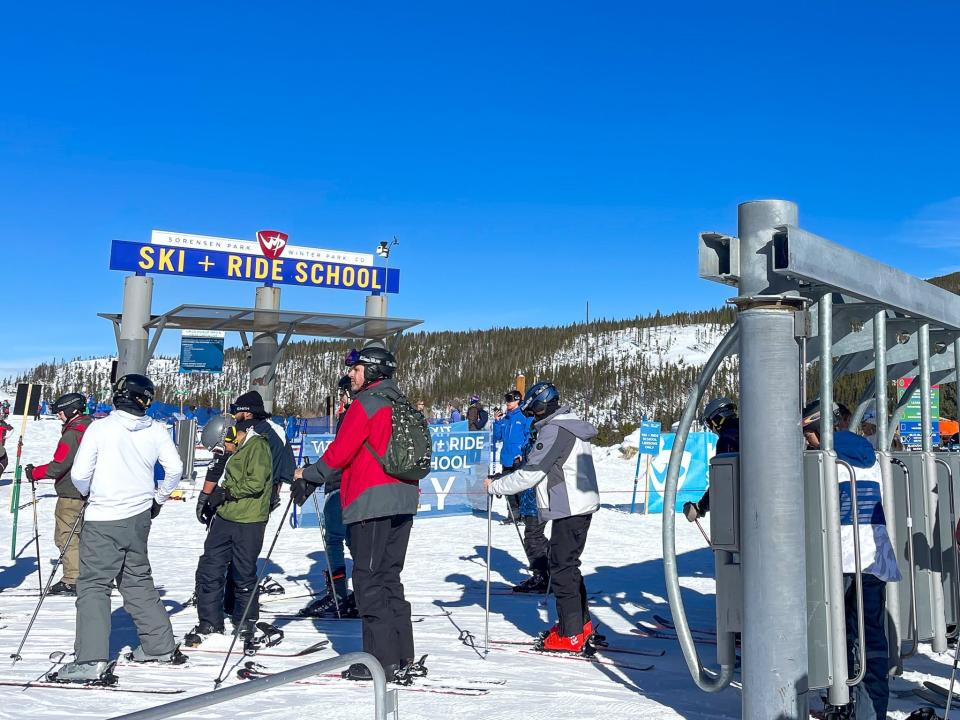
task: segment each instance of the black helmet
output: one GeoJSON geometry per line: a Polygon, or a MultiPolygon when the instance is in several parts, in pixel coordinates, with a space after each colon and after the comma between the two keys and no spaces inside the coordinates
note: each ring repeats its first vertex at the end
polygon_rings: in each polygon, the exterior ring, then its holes
{"type": "Polygon", "coordinates": [[[541,382],[532,386],[527,392],[520,406],[519,406],[524,415],[531,416],[545,414],[551,406],[556,407],[559,403],[560,396],[556,387],[551,382],[541,382]]]}
{"type": "Polygon", "coordinates": [[[144,375],[138,374],[127,374],[118,379],[114,387],[114,405],[124,401],[134,404],[145,411],[155,399],[155,387],[152,381],[144,375]]]}
{"type": "MultiPolygon", "coordinates": [[[[811,431],[819,434],[821,426],[821,404],[819,398],[808,404],[803,410],[802,415],[802,427],[804,431],[811,431]]],[[[836,426],[840,419],[840,407],[835,401],[833,404],[833,425],[836,426]]]]}
{"type": "Polygon", "coordinates": [[[361,363],[364,367],[364,375],[365,383],[373,382],[380,379],[392,377],[397,365],[394,355],[383,347],[371,346],[360,350],[352,349],[345,356],[345,366],[352,367],[361,363]]]}
{"type": "Polygon", "coordinates": [[[81,393],[68,393],[55,400],[52,407],[53,414],[57,414],[63,412],[68,420],[82,413],[86,405],[86,400],[81,393]]]}
{"type": "Polygon", "coordinates": [[[719,428],[725,419],[736,416],[736,406],[734,402],[726,397],[720,397],[712,400],[706,405],[701,416],[701,422],[711,428],[719,428]]]}
{"type": "Polygon", "coordinates": [[[507,402],[518,402],[522,400],[522,395],[518,390],[514,389],[504,394],[504,400],[507,402]]]}

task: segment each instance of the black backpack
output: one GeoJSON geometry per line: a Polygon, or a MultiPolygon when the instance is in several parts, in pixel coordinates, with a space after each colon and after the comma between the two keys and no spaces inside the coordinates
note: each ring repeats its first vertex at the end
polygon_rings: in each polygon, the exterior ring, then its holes
{"type": "Polygon", "coordinates": [[[369,441],[365,442],[365,446],[381,465],[385,473],[402,481],[415,483],[428,475],[431,469],[432,441],[425,417],[402,395],[396,398],[381,392],[372,392],[369,394],[386,399],[392,406],[392,429],[386,450],[382,456],[376,453],[369,441]]]}
{"type": "Polygon", "coordinates": [[[478,408],[478,415],[476,425],[476,429],[480,430],[484,428],[488,422],[489,416],[488,412],[483,408],[478,408]]]}

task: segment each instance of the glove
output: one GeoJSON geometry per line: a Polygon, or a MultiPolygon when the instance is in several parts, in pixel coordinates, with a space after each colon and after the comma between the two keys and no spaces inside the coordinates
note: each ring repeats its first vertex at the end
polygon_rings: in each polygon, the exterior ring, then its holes
{"type": "Polygon", "coordinates": [[[232,499],[227,491],[223,488],[218,486],[211,492],[208,500],[208,504],[211,511],[215,511],[218,507],[228,500],[232,499]]]}
{"type": "Polygon", "coordinates": [[[683,506],[683,513],[689,522],[693,522],[702,516],[696,503],[690,502],[686,502],[683,506]]]}
{"type": "Polygon", "coordinates": [[[34,464],[27,464],[24,468],[25,475],[27,480],[32,480],[33,478],[34,464]]]}
{"type": "Polygon", "coordinates": [[[158,516],[162,508],[162,504],[161,504],[154,500],[152,505],[151,512],[151,518],[154,519],[158,516]]]}
{"type": "Polygon", "coordinates": [[[207,517],[208,502],[211,495],[201,491],[198,496],[196,511],[196,516],[199,522],[206,525],[209,521],[209,517],[207,517]]]}
{"type": "Polygon", "coordinates": [[[298,507],[302,507],[305,502],[315,491],[318,486],[308,482],[302,478],[294,481],[292,485],[291,490],[294,500],[298,507]]]}

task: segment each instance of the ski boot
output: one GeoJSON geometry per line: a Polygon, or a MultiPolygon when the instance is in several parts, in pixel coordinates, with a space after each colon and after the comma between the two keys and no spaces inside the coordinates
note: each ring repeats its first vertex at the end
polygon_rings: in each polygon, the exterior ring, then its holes
{"type": "Polygon", "coordinates": [[[543,574],[535,570],[529,578],[512,588],[512,592],[528,594],[546,594],[549,584],[549,576],[543,574]]]}
{"type": "MultiPolygon", "coordinates": [[[[354,681],[372,681],[373,677],[368,667],[360,663],[355,663],[341,673],[341,678],[354,681]]],[[[406,676],[402,674],[402,667],[395,664],[390,664],[383,667],[383,669],[386,681],[406,686],[412,684],[412,678],[406,676]]]]}
{"type": "Polygon", "coordinates": [[[61,683],[74,683],[86,685],[102,685],[107,686],[117,684],[118,678],[113,672],[116,661],[95,661],[93,662],[74,662],[64,665],[57,671],[48,673],[45,678],[48,682],[61,683]]]}
{"type": "Polygon", "coordinates": [[[329,572],[324,571],[327,592],[324,596],[312,602],[298,612],[299,617],[337,617],[340,609],[340,617],[343,617],[342,606],[347,596],[346,585],[346,576],[345,567],[334,571],[332,581],[329,572]]]}
{"type": "Polygon", "coordinates": [[[68,596],[76,596],[76,585],[69,584],[62,580],[60,580],[52,586],[48,592],[49,595],[68,596]]]}
{"type": "Polygon", "coordinates": [[[590,636],[586,632],[586,627],[577,634],[569,636],[560,635],[559,626],[556,626],[549,631],[545,637],[541,637],[534,646],[536,650],[543,652],[556,652],[589,656],[593,652],[588,641],[590,636]]]}
{"type": "Polygon", "coordinates": [[[218,628],[206,621],[201,621],[188,633],[184,637],[184,643],[188,648],[200,646],[206,639],[209,635],[216,634],[221,634],[225,631],[222,626],[218,628]]]}
{"type": "Polygon", "coordinates": [[[177,644],[172,652],[158,655],[150,655],[144,651],[141,644],[131,652],[125,653],[124,659],[130,662],[141,663],[151,663],[155,662],[160,664],[181,665],[187,662],[188,658],[180,650],[177,644]]]}
{"type": "Polygon", "coordinates": [[[359,618],[359,613],[354,592],[350,592],[340,606],[340,617],[346,619],[359,618]]]}

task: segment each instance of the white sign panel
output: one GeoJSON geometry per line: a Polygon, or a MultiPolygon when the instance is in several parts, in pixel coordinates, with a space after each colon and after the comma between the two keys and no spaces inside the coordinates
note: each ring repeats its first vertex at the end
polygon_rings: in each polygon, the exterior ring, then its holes
{"type": "MultiPolygon", "coordinates": [[[[152,230],[150,244],[256,255],[263,255],[259,242],[158,230],[152,230]]],[[[302,246],[286,245],[283,249],[283,257],[296,259],[353,265],[373,266],[373,253],[359,253],[302,246]]]]}
{"type": "Polygon", "coordinates": [[[194,329],[190,329],[188,330],[182,330],[181,333],[182,337],[195,337],[214,338],[225,339],[225,331],[194,329]]]}

